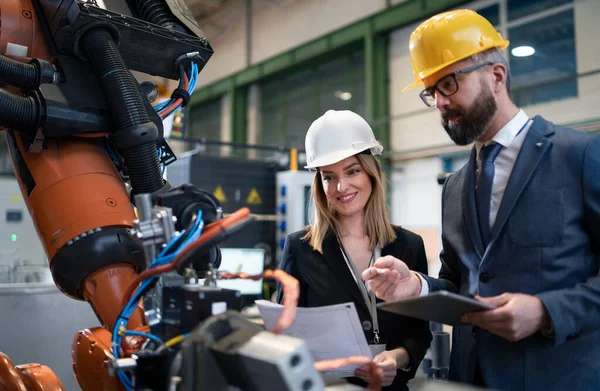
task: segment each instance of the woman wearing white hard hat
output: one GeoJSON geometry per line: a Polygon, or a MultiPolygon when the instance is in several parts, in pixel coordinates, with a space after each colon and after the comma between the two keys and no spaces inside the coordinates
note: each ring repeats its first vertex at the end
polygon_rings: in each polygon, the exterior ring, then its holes
{"type": "MultiPolygon", "coordinates": [[[[313,122],[307,133],[305,142],[308,168],[316,171],[312,186],[312,194],[315,201],[314,223],[287,237],[279,267],[299,280],[300,286],[299,307],[313,307],[354,302],[375,362],[383,369],[385,390],[402,390],[414,375],[430,344],[431,336],[427,322],[377,310],[375,295],[368,292],[360,276],[378,257],[390,255],[403,260],[410,269],[427,274],[427,263],[423,241],[420,236],[389,223],[386,199],[386,180],[379,161],[375,156],[381,154],[383,147],[376,139],[370,126],[362,117],[350,111],[330,111],[313,122]]],[[[350,382],[361,384],[369,380],[367,369],[359,368],[350,382]]],[[[279,303],[284,298],[279,291],[279,303]]]]}

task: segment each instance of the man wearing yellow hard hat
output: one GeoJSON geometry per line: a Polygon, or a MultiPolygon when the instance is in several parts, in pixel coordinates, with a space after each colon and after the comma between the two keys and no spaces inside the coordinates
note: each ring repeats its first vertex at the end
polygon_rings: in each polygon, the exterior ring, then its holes
{"type": "Polygon", "coordinates": [[[454,142],[460,145],[474,143],[468,163],[447,179],[443,189],[441,270],[437,279],[407,270],[397,258],[380,259],[361,275],[377,296],[388,301],[444,290],[475,298],[492,305],[494,309],[465,315],[462,320],[466,325],[454,327],[450,374],[451,379],[498,389],[523,390],[591,390],[600,389],[600,224],[600,136],[558,126],[539,116],[530,117],[513,103],[510,92],[510,71],[502,51],[509,45],[485,18],[470,10],[458,10],[437,15],[422,23],[411,35],[410,50],[415,80],[407,89],[422,87],[420,97],[427,106],[436,108],[440,113],[443,127],[454,142]],[[391,270],[385,274],[375,268],[391,270]]]}

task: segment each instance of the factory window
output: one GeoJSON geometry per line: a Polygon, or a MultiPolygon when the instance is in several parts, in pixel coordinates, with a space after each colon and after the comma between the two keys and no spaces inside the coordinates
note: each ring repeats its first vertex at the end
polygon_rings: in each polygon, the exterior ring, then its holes
{"type": "Polygon", "coordinates": [[[291,76],[284,81],[285,89],[285,97],[284,110],[285,118],[283,136],[284,134],[284,145],[301,149],[304,149],[304,137],[307,130],[310,125],[315,118],[315,84],[316,78],[313,70],[307,70],[291,76]]]}
{"type": "MultiPolygon", "coordinates": [[[[556,13],[546,12],[541,17],[531,21],[536,16],[529,16],[524,24],[516,23],[513,27],[509,22],[508,37],[510,44],[508,51],[512,70],[512,85],[513,97],[517,105],[524,106],[572,97],[578,95],[573,7],[556,13]]],[[[546,2],[556,4],[558,1],[546,2]]]]}
{"type": "Polygon", "coordinates": [[[477,13],[478,13],[484,17],[491,23],[495,26],[498,26],[500,23],[500,19],[499,4],[493,4],[493,5],[483,8],[479,9],[475,9],[477,13]]]}
{"type": "Polygon", "coordinates": [[[352,110],[363,116],[365,115],[364,98],[364,57],[362,51],[352,56],[341,58],[323,65],[318,68],[318,74],[320,90],[319,103],[320,115],[329,110],[352,110]]]}
{"type": "Polygon", "coordinates": [[[310,125],[316,118],[330,109],[341,110],[345,109],[354,111],[361,115],[365,116],[364,91],[364,56],[362,52],[355,52],[312,66],[307,69],[266,82],[261,85],[261,114],[262,122],[261,131],[262,135],[259,143],[266,145],[292,147],[304,150],[304,137],[310,125]]]}
{"type": "Polygon", "coordinates": [[[531,16],[536,13],[549,10],[555,7],[567,4],[571,4],[574,0],[529,0],[525,1],[521,0],[507,0],[507,12],[508,22],[521,18],[531,16]]]}
{"type": "Polygon", "coordinates": [[[204,139],[212,141],[221,141],[221,118],[222,114],[221,101],[222,103],[221,97],[213,100],[195,105],[190,108],[188,120],[188,126],[186,130],[188,134],[184,136],[187,138],[204,139]]]}

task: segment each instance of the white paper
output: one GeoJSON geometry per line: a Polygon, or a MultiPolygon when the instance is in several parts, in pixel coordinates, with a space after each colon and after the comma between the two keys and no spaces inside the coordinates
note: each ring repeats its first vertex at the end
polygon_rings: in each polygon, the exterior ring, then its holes
{"type": "MultiPolygon", "coordinates": [[[[290,327],[281,333],[304,340],[315,361],[353,356],[362,356],[373,357],[362,328],[354,303],[349,303],[327,306],[307,308],[297,308],[295,321],[290,327]]],[[[257,300],[256,303],[267,330],[272,330],[284,306],[264,300],[257,300]]],[[[340,368],[334,371],[327,371],[325,376],[346,377],[353,376],[354,370],[361,365],[354,365],[340,368]]]]}

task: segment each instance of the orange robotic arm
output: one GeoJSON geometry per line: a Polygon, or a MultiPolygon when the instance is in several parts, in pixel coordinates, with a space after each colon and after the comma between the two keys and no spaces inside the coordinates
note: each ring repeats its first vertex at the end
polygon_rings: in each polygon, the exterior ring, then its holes
{"type": "MultiPolygon", "coordinates": [[[[82,389],[118,390],[122,387],[116,378],[109,377],[105,368],[111,352],[110,333],[122,308],[125,293],[138,274],[148,265],[143,246],[130,232],[136,217],[132,207],[132,195],[140,193],[156,194],[168,190],[168,184],[163,180],[157,155],[156,139],[160,132],[160,119],[138,87],[116,46],[122,34],[134,34],[122,15],[122,32],[117,24],[102,21],[98,9],[83,1],[3,0],[0,4],[0,67],[0,128],[4,128],[16,176],[25,201],[48,257],[53,278],[58,288],[71,298],[88,301],[104,328],[80,331],[73,340],[73,365],[75,374],[82,389]],[[105,146],[107,134],[118,147],[132,187],[130,195],[105,146]],[[52,39],[46,15],[64,13],[60,20],[61,37],[52,39]],[[66,102],[54,102],[47,97],[66,97],[66,102]],[[68,47],[71,34],[74,38],[74,52],[68,47]],[[70,20],[74,9],[78,10],[78,18],[70,20]],[[62,83],[70,88],[60,90],[62,83]]],[[[0,385],[9,390],[62,390],[59,380],[45,367],[14,367],[8,358],[0,355],[0,385]]],[[[128,328],[142,330],[148,327],[140,305],[129,320],[128,328]]],[[[166,68],[154,74],[171,77],[183,74],[166,68]]],[[[212,52],[206,41],[198,40],[205,48],[206,61],[212,52]]],[[[128,346],[135,350],[140,340],[130,337],[128,346]]],[[[140,71],[148,70],[148,64],[140,64],[140,71]]],[[[179,103],[187,97],[180,91],[179,103]]],[[[173,59],[165,59],[162,64],[171,64],[173,59]]],[[[184,34],[171,29],[171,34],[184,34]]]]}
{"type": "MultiPolygon", "coordinates": [[[[49,260],[53,278],[58,288],[71,297],[89,302],[104,327],[111,329],[120,310],[125,291],[136,276],[145,266],[143,249],[128,232],[136,218],[123,181],[106,151],[101,138],[89,138],[45,139],[42,151],[31,151],[31,137],[12,130],[6,130],[6,137],[18,182],[49,260]]],[[[0,32],[0,52],[6,52],[7,44],[16,44],[26,47],[28,57],[52,60],[40,30],[38,16],[29,0],[5,0],[0,6],[2,25],[0,32]]],[[[74,369],[82,388],[87,381],[96,384],[101,381],[96,377],[91,377],[84,371],[103,366],[106,357],[100,346],[109,349],[110,339],[106,329],[80,332],[75,338],[73,347],[74,369]],[[93,353],[95,345],[99,354],[93,353]]],[[[1,379],[13,379],[15,390],[62,390],[60,382],[47,367],[17,366],[15,371],[7,371],[13,365],[6,357],[0,363],[0,369],[8,372],[1,379]]],[[[129,327],[133,329],[145,328],[145,320],[141,308],[130,318],[129,327]]],[[[105,380],[113,385],[110,389],[119,389],[118,379],[110,378],[105,380]]]]}

